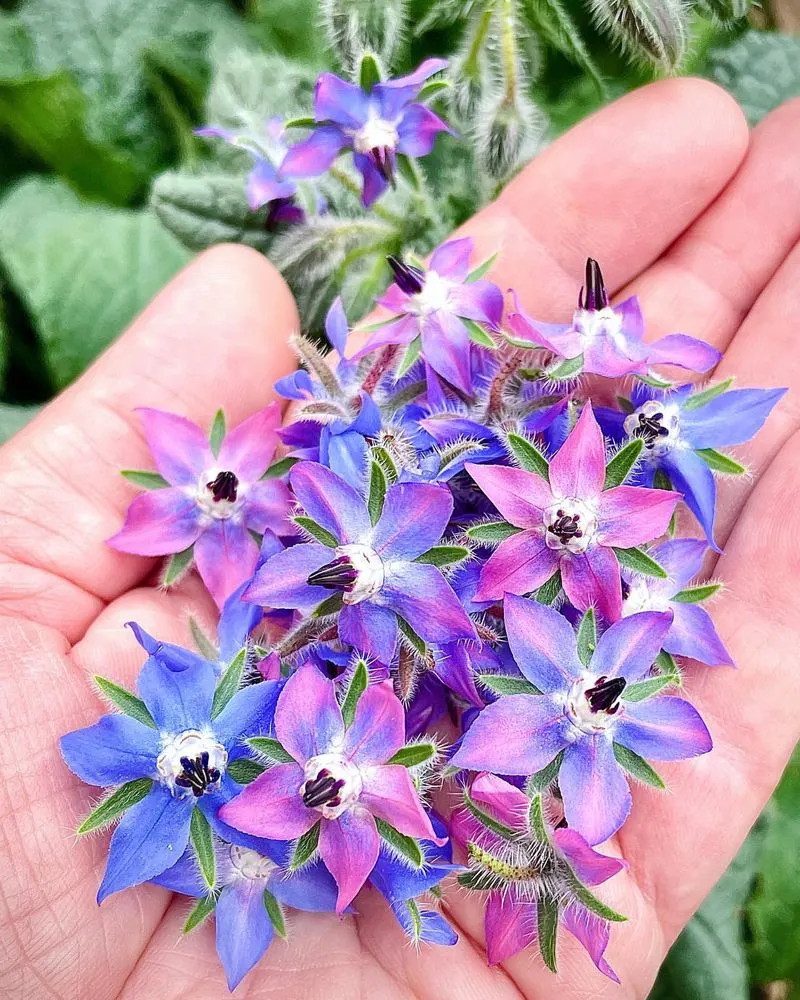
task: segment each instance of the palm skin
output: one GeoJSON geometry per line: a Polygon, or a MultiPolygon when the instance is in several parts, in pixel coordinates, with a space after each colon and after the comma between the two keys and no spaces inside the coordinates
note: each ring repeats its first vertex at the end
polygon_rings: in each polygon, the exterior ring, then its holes
{"type": "MultiPolygon", "coordinates": [[[[713,571],[727,585],[713,615],[739,670],[689,668],[688,685],[715,738],[713,754],[664,768],[669,794],[636,788],[633,816],[608,851],[622,851],[630,869],[605,886],[604,899],[631,917],[615,928],[608,956],[623,981],[621,988],[602,978],[573,941],[562,934],[558,980],[527,952],[492,970],[482,958],[482,903],[453,888],[444,901],[462,936],[454,949],[409,949],[384,903],[370,890],[360,894],[358,920],[295,913],[289,943],[277,942],[236,993],[242,997],[302,1000],[366,997],[450,1000],[560,997],[569,1000],[646,996],[667,948],[730,861],[768,797],[798,737],[800,598],[793,587],[800,562],[800,436],[800,355],[795,342],[800,307],[800,102],[782,107],[749,135],[740,111],[722,91],[701,81],[673,80],[639,90],[579,125],[543,154],[465,229],[478,243],[477,259],[501,248],[493,278],[503,287],[516,286],[528,311],[553,322],[570,313],[586,255],[596,257],[616,294],[640,294],[652,337],[679,330],[707,339],[726,352],[717,376],[740,375],[740,384],[791,388],[759,437],[742,451],[755,476],[722,484],[719,539],[727,544],[713,571]]],[[[142,404],[175,411],[207,424],[221,403],[234,423],[266,403],[272,381],[294,365],[285,340],[298,321],[289,292],[267,262],[247,249],[226,246],[203,255],[172,283],[91,370],[0,452],[0,721],[3,779],[0,783],[0,993],[11,1000],[138,998],[213,1000],[227,996],[209,925],[180,940],[187,902],[151,885],[114,896],[98,910],[94,898],[104,864],[107,834],[77,842],[71,832],[91,805],[92,792],[69,773],[58,755],[59,735],[92,722],[102,709],[89,680],[97,672],[130,686],[142,662],[141,652],[121,624],[133,618],[159,637],[186,643],[186,610],[213,623],[213,609],[196,580],[167,595],[153,586],[153,561],[117,554],[103,543],[118,527],[132,493],[116,472],[121,467],[148,467],[148,455],[132,409],[142,404]]]]}

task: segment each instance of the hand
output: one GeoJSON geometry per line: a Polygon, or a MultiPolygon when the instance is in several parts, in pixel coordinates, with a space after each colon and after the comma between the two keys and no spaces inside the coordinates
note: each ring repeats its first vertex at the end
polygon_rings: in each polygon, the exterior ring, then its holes
{"type": "MultiPolygon", "coordinates": [[[[357,920],[295,913],[289,943],[277,942],[244,984],[241,995],[288,1000],[355,997],[465,999],[645,997],[671,942],[724,870],[766,801],[800,733],[799,596],[795,587],[800,559],[800,437],[800,360],[796,329],[800,306],[800,102],[777,110],[749,136],[740,111],[721,90],[700,81],[672,80],[641,89],[584,122],[549,148],[466,228],[478,243],[478,259],[501,248],[493,278],[503,287],[516,286],[528,311],[554,321],[570,314],[587,253],[600,260],[610,288],[640,294],[652,337],[679,330],[704,338],[726,351],[717,376],[740,375],[741,385],[790,387],[789,394],[745,455],[755,477],[721,487],[720,539],[728,541],[714,571],[728,589],[713,610],[718,629],[740,669],[689,669],[688,685],[715,738],[713,754],[664,768],[669,794],[636,788],[634,810],[616,845],[631,867],[604,887],[604,898],[631,918],[614,928],[608,956],[624,986],[603,980],[574,941],[562,934],[558,980],[526,952],[494,970],[483,963],[481,902],[453,887],[445,902],[462,938],[456,948],[411,950],[377,894],[362,892],[357,920]]],[[[58,755],[58,736],[93,722],[102,708],[90,685],[95,672],[130,686],[142,662],[141,651],[121,624],[133,618],[158,637],[186,643],[185,611],[213,622],[213,610],[196,579],[167,594],[152,585],[153,562],[116,553],[103,542],[117,530],[132,493],[116,470],[149,464],[133,407],[147,405],[180,412],[206,425],[221,404],[234,423],[266,403],[272,381],[294,365],[285,341],[298,322],[288,290],[266,260],[244,248],[222,247],[203,255],[171,284],[93,368],[0,452],[0,730],[3,734],[0,837],[0,993],[11,1000],[146,998],[203,1000],[227,996],[209,925],[180,941],[187,901],[149,884],[113,897],[98,910],[94,898],[105,860],[106,836],[76,842],[71,832],[91,805],[91,791],[70,774],[58,755]]]]}

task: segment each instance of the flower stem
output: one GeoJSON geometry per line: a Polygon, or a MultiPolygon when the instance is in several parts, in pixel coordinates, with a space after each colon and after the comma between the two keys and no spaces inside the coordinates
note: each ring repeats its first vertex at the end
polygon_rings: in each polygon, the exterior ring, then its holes
{"type": "Polygon", "coordinates": [[[370,394],[373,391],[389,368],[394,360],[398,351],[398,345],[393,344],[389,344],[382,349],[368,371],[362,385],[363,390],[370,394]]]}

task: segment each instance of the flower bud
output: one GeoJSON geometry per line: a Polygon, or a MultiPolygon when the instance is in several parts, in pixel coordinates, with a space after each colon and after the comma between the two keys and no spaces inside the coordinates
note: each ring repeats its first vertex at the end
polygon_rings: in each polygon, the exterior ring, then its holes
{"type": "Polygon", "coordinates": [[[355,66],[363,50],[371,50],[388,63],[396,51],[399,43],[403,37],[406,20],[406,0],[324,0],[321,4],[323,23],[331,45],[345,67],[351,68],[355,66]]]}
{"type": "Polygon", "coordinates": [[[689,36],[687,7],[682,0],[591,0],[590,6],[593,19],[599,30],[611,36],[623,50],[633,59],[652,64],[669,71],[676,69],[685,55],[689,36]]]}

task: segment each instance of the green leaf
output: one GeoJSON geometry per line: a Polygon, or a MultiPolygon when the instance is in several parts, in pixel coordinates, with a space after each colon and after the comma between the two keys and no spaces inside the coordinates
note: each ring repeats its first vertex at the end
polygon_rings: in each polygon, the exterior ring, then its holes
{"type": "Polygon", "coordinates": [[[411,922],[411,929],[410,938],[412,942],[418,943],[421,937],[423,925],[422,916],[420,909],[417,903],[413,898],[405,901],[404,905],[406,906],[411,922]]]}
{"type": "Polygon", "coordinates": [[[747,473],[747,468],[727,455],[715,449],[707,448],[709,449],[697,449],[696,453],[713,471],[724,474],[733,475],[742,475],[747,473]]]}
{"type": "Polygon", "coordinates": [[[666,784],[648,762],[635,752],[614,741],[613,746],[614,756],[620,766],[636,779],[651,786],[662,790],[666,788],[666,784]]]}
{"type": "Polygon", "coordinates": [[[734,376],[723,381],[713,384],[702,390],[689,395],[681,405],[682,410],[691,410],[703,406],[725,392],[730,389],[734,381],[734,376]]]}
{"type": "Polygon", "coordinates": [[[617,923],[626,922],[628,918],[604,903],[596,896],[571,873],[570,880],[574,894],[581,903],[589,910],[604,920],[617,923]]]}
{"type": "Polygon", "coordinates": [[[466,327],[470,340],[479,346],[491,349],[495,349],[496,345],[494,340],[481,324],[473,320],[464,318],[462,321],[466,327]]]}
{"type": "Polygon", "coordinates": [[[659,468],[656,471],[654,478],[654,488],[664,490],[672,490],[672,484],[670,478],[663,470],[659,468]]]}
{"type": "Polygon", "coordinates": [[[328,531],[311,518],[303,515],[298,515],[293,518],[294,522],[308,533],[317,541],[329,548],[336,548],[339,544],[338,540],[328,531]]]}
{"type": "Polygon", "coordinates": [[[641,549],[637,547],[627,548],[612,547],[620,564],[624,567],[640,574],[661,579],[666,579],[668,575],[658,562],[641,549]]]}
{"type": "Polygon", "coordinates": [[[384,447],[376,445],[371,450],[372,457],[381,465],[387,478],[387,482],[391,485],[395,483],[399,475],[399,471],[393,458],[384,447]]]}
{"type": "Polygon", "coordinates": [[[667,687],[672,686],[675,682],[673,676],[664,674],[653,677],[627,685],[623,691],[621,696],[623,700],[630,702],[639,702],[650,698],[659,693],[667,687]]]}
{"type": "Polygon", "coordinates": [[[553,381],[569,380],[577,376],[583,369],[584,359],[582,354],[577,357],[572,359],[566,359],[547,369],[546,374],[547,378],[553,381]]]}
{"type": "Polygon", "coordinates": [[[569,4],[561,0],[523,0],[522,11],[532,30],[537,36],[562,53],[583,71],[592,81],[599,94],[606,95],[607,91],[604,81],[587,48],[584,44],[580,27],[573,19],[569,11],[569,4]]]}
{"type": "Polygon", "coordinates": [[[540,841],[544,843],[548,841],[548,834],[545,819],[542,795],[538,792],[534,792],[531,796],[528,819],[530,829],[533,835],[540,841]]]}
{"type": "Polygon", "coordinates": [[[557,938],[559,914],[559,906],[556,900],[549,897],[542,897],[537,902],[537,920],[539,949],[545,964],[553,973],[557,973],[557,938]]]}
{"type": "Polygon", "coordinates": [[[597,633],[595,613],[593,609],[589,608],[582,617],[577,632],[577,651],[580,661],[584,667],[588,666],[597,645],[597,633]]]}
{"type": "Polygon", "coordinates": [[[388,485],[386,475],[379,462],[372,460],[370,464],[367,505],[372,525],[376,525],[381,515],[388,485]]]}
{"type": "Polygon", "coordinates": [[[635,377],[642,383],[654,388],[668,390],[673,388],[674,384],[670,381],[657,376],[652,373],[647,375],[637,374],[635,377]]]}
{"type": "Polygon", "coordinates": [[[437,753],[437,748],[435,744],[421,742],[410,744],[399,749],[387,762],[387,764],[399,764],[408,768],[412,768],[418,766],[427,762],[435,757],[437,753]]]}
{"type": "Polygon", "coordinates": [[[486,673],[476,674],[476,680],[486,688],[499,695],[540,695],[541,693],[533,684],[523,677],[516,677],[502,674],[486,673]]]}
{"type": "Polygon", "coordinates": [[[77,835],[85,834],[106,826],[129,808],[145,798],[153,784],[152,779],[146,777],[127,782],[99,803],[82,822],[77,829],[77,835]]]}
{"type": "Polygon", "coordinates": [[[225,436],[226,430],[226,421],[224,412],[220,407],[216,412],[209,434],[209,442],[211,450],[214,456],[218,456],[220,447],[225,436]]]}
{"type": "Polygon", "coordinates": [[[308,129],[313,129],[318,124],[313,116],[301,116],[286,119],[283,124],[284,129],[293,129],[297,128],[308,129]]]}
{"type": "Polygon", "coordinates": [[[248,647],[243,647],[232,659],[221,676],[214,693],[211,711],[211,719],[216,718],[223,710],[238,691],[244,667],[247,661],[248,647]]]}
{"type": "Polygon", "coordinates": [[[170,484],[158,473],[145,470],[123,469],[119,473],[129,481],[148,490],[158,489],[169,487],[170,484]]]}
{"type": "Polygon", "coordinates": [[[227,767],[227,773],[233,780],[242,785],[246,785],[252,782],[266,770],[265,766],[252,759],[242,757],[230,762],[227,767]]]}
{"type": "Polygon", "coordinates": [[[287,474],[299,460],[296,457],[286,456],[271,465],[263,475],[262,479],[280,478],[287,474]]]}
{"type": "Polygon", "coordinates": [[[312,613],[312,618],[317,618],[324,617],[335,614],[341,611],[343,607],[343,595],[340,593],[334,593],[319,604],[312,613]]]}
{"type": "Polygon", "coordinates": [[[191,911],[183,927],[182,933],[186,935],[202,924],[214,911],[216,906],[218,897],[212,893],[211,895],[200,898],[191,911]]]}
{"type": "Polygon", "coordinates": [[[638,460],[645,442],[640,438],[634,438],[618,451],[608,464],[606,468],[604,490],[611,489],[624,483],[638,460]]]}
{"type": "Polygon", "coordinates": [[[560,568],[542,585],[541,585],[535,593],[535,600],[544,605],[552,605],[561,591],[562,585],[560,568]]]}
{"type": "Polygon", "coordinates": [[[420,356],[421,348],[421,337],[415,337],[406,348],[400,361],[395,371],[395,379],[399,380],[405,376],[420,356]]]}
{"type": "Polygon", "coordinates": [[[409,623],[399,615],[397,615],[397,620],[400,631],[405,638],[420,656],[425,657],[427,654],[427,647],[425,641],[420,637],[409,623]]]}
{"type": "Polygon", "coordinates": [[[145,725],[155,729],[156,725],[144,702],[133,693],[100,675],[94,675],[94,680],[104,697],[125,714],[145,725]]]}
{"type": "Polygon", "coordinates": [[[494,265],[498,256],[498,252],[495,252],[475,268],[468,273],[466,280],[467,283],[473,283],[484,278],[494,265]]]}
{"type": "Polygon", "coordinates": [[[190,841],[197,860],[201,876],[208,888],[213,890],[216,880],[216,861],[212,831],[209,822],[199,808],[194,807],[192,811],[190,827],[190,841]]]}
{"type": "Polygon", "coordinates": [[[424,862],[424,857],[417,841],[412,838],[401,833],[384,820],[376,817],[375,821],[380,837],[415,868],[421,868],[424,862]]]}
{"type": "Polygon", "coordinates": [[[551,786],[556,779],[565,755],[562,749],[550,763],[540,770],[529,777],[526,783],[526,793],[530,796],[543,792],[551,786]]]}
{"type": "Polygon", "coordinates": [[[289,864],[289,870],[293,872],[296,871],[308,862],[317,852],[321,827],[321,819],[298,839],[293,852],[291,860],[289,864]]]}
{"type": "Polygon", "coordinates": [[[662,674],[670,677],[676,686],[682,685],[682,675],[680,669],[673,656],[665,650],[662,649],[656,658],[654,665],[662,674]]]}
{"type": "Polygon", "coordinates": [[[265,907],[270,920],[277,935],[286,940],[287,934],[285,919],[281,904],[269,890],[265,888],[263,896],[265,907]]]}
{"type": "Polygon", "coordinates": [[[266,737],[259,736],[257,737],[251,737],[246,739],[247,744],[256,752],[273,761],[280,763],[285,763],[292,762],[294,759],[276,738],[266,737]]]}
{"type": "Polygon", "coordinates": [[[720,583],[712,583],[688,588],[678,592],[670,600],[683,603],[698,603],[710,599],[719,592],[723,585],[720,583]]]}
{"type": "Polygon", "coordinates": [[[446,566],[460,563],[469,558],[471,554],[469,549],[463,546],[453,545],[440,545],[432,548],[416,558],[415,562],[437,566],[446,566]]]}
{"type": "Polygon", "coordinates": [[[362,695],[367,689],[369,681],[367,666],[363,659],[359,659],[356,664],[341,709],[345,727],[349,728],[354,719],[358,702],[362,695]]]}
{"type": "Polygon", "coordinates": [[[505,521],[499,521],[497,522],[490,522],[473,525],[466,530],[467,537],[477,542],[499,543],[523,530],[505,521]]]}
{"type": "Polygon", "coordinates": [[[537,474],[546,481],[549,481],[549,464],[546,458],[533,443],[521,435],[514,433],[509,433],[506,439],[509,450],[522,469],[537,474]]]}
{"type": "Polygon", "coordinates": [[[367,51],[362,54],[360,61],[358,74],[360,87],[364,92],[369,93],[375,85],[380,83],[382,79],[382,70],[377,56],[371,52],[367,51]]]}
{"type": "Polygon", "coordinates": [[[463,798],[466,808],[479,823],[505,840],[512,841],[517,839],[519,835],[517,831],[497,820],[478,805],[471,796],[469,789],[465,785],[463,789],[463,798]]]}
{"type": "Polygon", "coordinates": [[[10,190],[0,204],[0,260],[12,286],[32,318],[43,348],[49,374],[58,389],[70,382],[117,336],[188,259],[186,252],[147,210],[127,211],[83,202],[61,182],[32,176],[10,190]]]}
{"type": "Polygon", "coordinates": [[[194,557],[194,546],[190,546],[189,548],[181,552],[175,554],[169,557],[164,567],[161,578],[161,584],[165,589],[174,586],[181,581],[191,567],[194,557]]]}
{"type": "MultiPolygon", "coordinates": [[[[429,103],[441,95],[444,91],[448,91],[452,89],[450,82],[443,79],[436,79],[426,81],[415,100],[419,103],[429,103]]],[[[467,281],[478,280],[468,276],[467,281]]]]}
{"type": "Polygon", "coordinates": [[[193,640],[201,656],[215,663],[219,662],[219,651],[212,641],[208,638],[195,616],[190,614],[188,620],[190,632],[193,640]]]}

